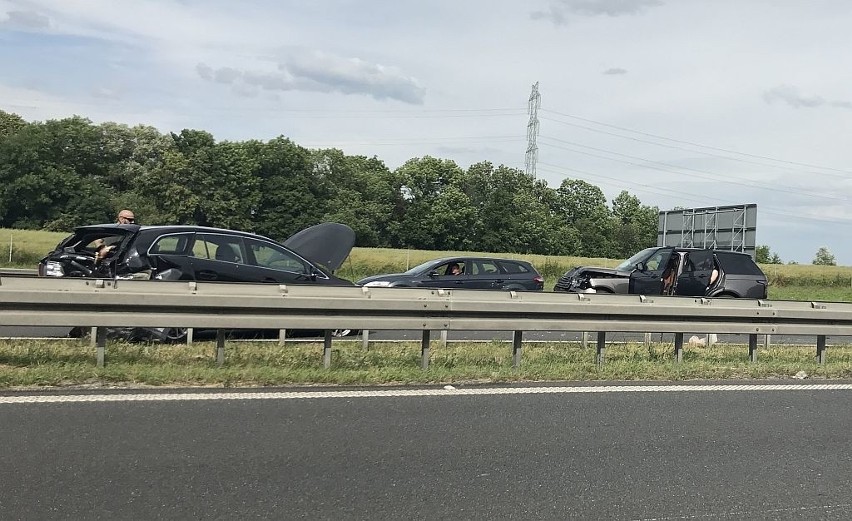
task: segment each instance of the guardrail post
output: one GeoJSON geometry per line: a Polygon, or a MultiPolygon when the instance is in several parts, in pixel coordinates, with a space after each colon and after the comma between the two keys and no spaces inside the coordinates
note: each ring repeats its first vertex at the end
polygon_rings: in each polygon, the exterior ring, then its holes
{"type": "Polygon", "coordinates": [[[224,363],[225,355],[225,329],[217,329],[217,365],[221,367],[224,363]]]}
{"type": "Polygon", "coordinates": [[[767,348],[771,347],[771,335],[768,334],[764,336],[764,348],[767,348]]]}
{"type": "Polygon", "coordinates": [[[749,334],[749,360],[753,363],[757,361],[757,357],[758,335],[756,334],[749,334]]]}
{"type": "Polygon", "coordinates": [[[581,339],[582,347],[583,349],[587,349],[589,340],[588,336],[588,332],[583,331],[585,332],[582,332],[582,341],[581,339]]]}
{"type": "Polygon", "coordinates": [[[513,336],[513,368],[518,369],[520,365],[521,360],[522,348],[522,343],[523,331],[515,330],[513,336]]]}
{"type": "Polygon", "coordinates": [[[188,346],[193,344],[194,338],[194,328],[187,328],[187,334],[186,341],[188,346]]]}
{"type": "Polygon", "coordinates": [[[819,364],[825,364],[825,359],[826,337],[825,335],[817,335],[816,354],[816,362],[819,364]]]}
{"type": "Polygon", "coordinates": [[[422,333],[421,346],[421,369],[427,370],[429,366],[430,348],[430,331],[425,329],[422,333]]]}
{"type": "Polygon", "coordinates": [[[92,327],[92,337],[96,345],[96,353],[97,367],[103,368],[105,364],[105,351],[107,336],[107,327],[92,327]]]}
{"type": "Polygon", "coordinates": [[[362,348],[365,350],[369,350],[369,331],[368,329],[364,329],[363,331],[362,329],[362,348]]]}
{"type": "Polygon", "coordinates": [[[96,347],[97,345],[97,335],[99,328],[97,327],[91,327],[90,330],[90,347],[96,347]]]}
{"type": "Polygon", "coordinates": [[[332,350],[332,330],[325,330],[324,333],[323,358],[323,365],[325,369],[330,369],[331,364],[332,350]]]}
{"type": "Polygon", "coordinates": [[[644,338],[644,346],[646,350],[650,349],[652,340],[652,333],[645,333],[644,338]]]}
{"type": "Polygon", "coordinates": [[[286,342],[286,329],[279,329],[279,334],[278,345],[280,346],[284,346],[286,342]]]}
{"type": "Polygon", "coordinates": [[[440,344],[442,347],[446,347],[448,342],[448,330],[441,330],[440,335],[440,344]]]}
{"type": "Polygon", "coordinates": [[[598,366],[603,365],[605,358],[606,332],[600,330],[597,334],[597,343],[596,362],[598,366]]]}
{"type": "Polygon", "coordinates": [[[682,363],[683,353],[684,333],[675,333],[674,338],[674,345],[675,363],[682,363]]]}

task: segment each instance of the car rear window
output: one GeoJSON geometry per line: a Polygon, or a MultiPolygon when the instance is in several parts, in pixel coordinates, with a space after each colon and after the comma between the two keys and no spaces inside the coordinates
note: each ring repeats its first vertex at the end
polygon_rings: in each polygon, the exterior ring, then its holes
{"type": "Polygon", "coordinates": [[[718,259],[722,266],[723,271],[730,274],[738,274],[764,276],[764,274],[761,270],[749,256],[730,252],[717,252],[716,253],[718,259]]]}
{"type": "Polygon", "coordinates": [[[74,250],[80,252],[84,251],[95,252],[101,244],[114,245],[121,243],[128,234],[124,232],[113,230],[88,230],[79,232],[59,244],[65,247],[73,247],[74,250]]]}

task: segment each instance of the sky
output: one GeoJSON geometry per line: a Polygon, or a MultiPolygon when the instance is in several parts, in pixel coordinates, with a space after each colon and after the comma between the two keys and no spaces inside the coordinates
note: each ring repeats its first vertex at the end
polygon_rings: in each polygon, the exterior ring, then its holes
{"type": "Polygon", "coordinates": [[[36,122],[79,114],[94,121],[152,125],[165,132],[189,128],[207,130],[219,140],[271,139],[283,135],[309,148],[338,148],[351,155],[376,156],[393,170],[409,159],[426,156],[452,160],[463,168],[482,161],[525,170],[529,128],[534,116],[537,122],[535,175],[556,189],[564,179],[581,179],[600,187],[610,201],[624,189],[659,210],[746,204],[758,205],[757,240],[786,262],[811,263],[819,247],[827,247],[841,265],[852,265],[852,69],[847,52],[852,46],[852,1],[839,0],[429,0],[414,2],[387,0],[0,0],[0,108],[36,122]],[[535,115],[529,109],[533,84],[541,95],[535,115]]]}

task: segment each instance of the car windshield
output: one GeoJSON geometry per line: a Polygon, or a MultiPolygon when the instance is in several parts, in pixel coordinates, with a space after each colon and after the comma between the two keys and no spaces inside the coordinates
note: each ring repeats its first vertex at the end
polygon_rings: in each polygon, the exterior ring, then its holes
{"type": "Polygon", "coordinates": [[[433,265],[436,261],[432,260],[423,263],[411,268],[403,273],[406,275],[414,275],[419,273],[423,271],[427,268],[433,265]]]}
{"type": "Polygon", "coordinates": [[[659,249],[651,247],[640,251],[618,265],[615,269],[621,271],[633,270],[639,262],[645,260],[659,249]]]}

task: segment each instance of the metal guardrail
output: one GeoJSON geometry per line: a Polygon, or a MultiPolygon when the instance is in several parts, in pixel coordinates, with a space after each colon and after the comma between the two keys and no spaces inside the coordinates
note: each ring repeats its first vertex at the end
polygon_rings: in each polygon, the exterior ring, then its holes
{"type": "MultiPolygon", "coordinates": [[[[653,296],[397,288],[342,287],[264,284],[2,277],[0,281],[0,326],[182,327],[220,329],[300,329],[423,330],[423,366],[427,367],[430,330],[514,331],[513,348],[515,366],[519,365],[523,331],[597,331],[597,361],[603,364],[607,332],[652,332],[675,333],[675,358],[681,361],[684,331],[749,335],[749,358],[756,361],[757,335],[815,335],[818,362],[824,362],[826,335],[852,336],[852,304],[653,296]]],[[[326,333],[324,364],[330,365],[331,337],[326,333]]],[[[223,358],[224,335],[219,334],[220,364],[223,358]]],[[[98,362],[102,365],[103,351],[98,351],[98,362]]]]}
{"type": "Polygon", "coordinates": [[[38,276],[38,269],[18,268],[0,268],[0,277],[7,276],[16,276],[33,277],[38,276]]]}

